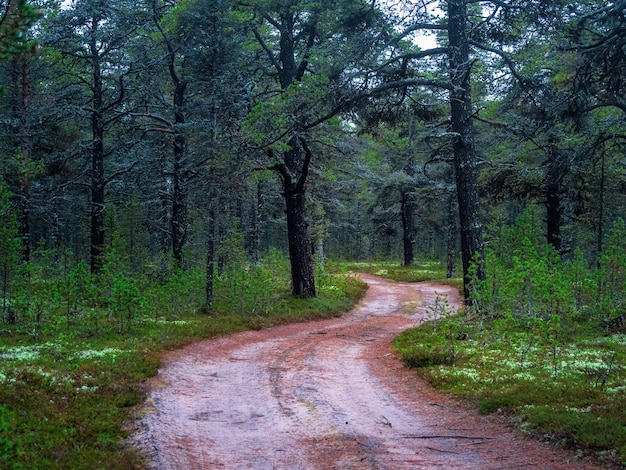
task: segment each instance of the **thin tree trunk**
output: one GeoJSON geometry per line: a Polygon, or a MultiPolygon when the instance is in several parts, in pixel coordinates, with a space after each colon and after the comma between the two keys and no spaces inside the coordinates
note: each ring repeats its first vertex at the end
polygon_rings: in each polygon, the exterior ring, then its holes
{"type": "MultiPolygon", "coordinates": [[[[105,191],[104,168],[104,120],[102,115],[103,101],[103,90],[99,52],[99,47],[94,35],[90,48],[92,58],[93,90],[91,119],[92,131],[92,150],[91,183],[90,190],[91,196],[90,264],[92,273],[99,273],[103,264],[102,258],[105,239],[105,191]]],[[[93,30],[97,30],[98,20],[93,18],[93,30]]]]}
{"type": "Polygon", "coordinates": [[[603,150],[601,158],[601,172],[600,177],[598,217],[597,224],[597,266],[600,267],[600,256],[603,250],[603,231],[604,209],[604,202],[605,180],[605,153],[603,150]]]}
{"type": "Polygon", "coordinates": [[[188,230],[187,227],[187,198],[183,187],[182,178],[182,171],[186,150],[186,137],[185,130],[182,128],[185,122],[185,117],[183,112],[184,100],[187,82],[178,78],[171,63],[170,70],[175,86],[174,96],[173,100],[175,121],[174,130],[173,157],[172,194],[172,218],[171,225],[172,249],[174,258],[181,267],[183,263],[183,256],[182,252],[187,239],[188,230]]]}
{"type": "Polygon", "coordinates": [[[21,238],[23,247],[23,259],[27,262],[30,258],[30,187],[31,181],[30,168],[31,134],[29,122],[30,92],[30,76],[28,66],[28,60],[24,55],[20,55],[14,62],[15,86],[20,89],[20,94],[19,103],[16,107],[15,113],[19,127],[18,131],[19,135],[19,147],[21,152],[24,175],[20,180],[20,199],[18,219],[18,236],[21,238]]]}
{"type": "Polygon", "coordinates": [[[452,86],[450,94],[451,116],[451,130],[458,135],[453,146],[455,174],[458,200],[464,285],[464,296],[466,304],[470,302],[471,281],[471,263],[478,263],[475,277],[479,280],[484,280],[482,226],[479,210],[478,179],[478,159],[476,154],[473,135],[471,87],[470,79],[472,66],[469,55],[469,38],[468,33],[466,0],[448,0],[448,24],[450,75],[452,86]]]}
{"type": "Polygon", "coordinates": [[[209,203],[209,211],[207,219],[207,252],[206,271],[205,294],[205,307],[208,314],[213,310],[214,300],[214,296],[213,287],[214,283],[215,263],[215,207],[213,203],[213,198],[214,192],[210,191],[211,196],[209,203]]]}

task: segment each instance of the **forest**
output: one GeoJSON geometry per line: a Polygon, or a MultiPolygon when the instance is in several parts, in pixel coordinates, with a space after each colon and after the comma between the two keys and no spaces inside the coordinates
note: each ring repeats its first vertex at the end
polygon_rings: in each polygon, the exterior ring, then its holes
{"type": "Polygon", "coordinates": [[[462,363],[478,368],[476,357],[510,353],[516,394],[467,374],[483,412],[516,412],[526,429],[620,465],[626,461],[626,412],[617,405],[625,399],[626,319],[626,165],[626,1],[620,0],[173,0],[1,0],[0,5],[0,381],[0,468],[86,468],[120,453],[121,420],[141,396],[136,384],[158,368],[157,352],[202,337],[274,324],[277,315],[335,315],[357,300],[364,287],[349,271],[367,271],[399,279],[436,279],[459,286],[466,304],[463,316],[450,316],[444,304],[437,308],[444,319],[398,337],[396,346],[407,362],[446,390],[460,393],[462,363]],[[558,397],[566,387],[573,400],[556,414],[544,394],[534,406],[518,400],[541,375],[558,397]],[[84,398],[90,392],[117,412],[110,423],[84,430],[93,402],[84,398]],[[62,396],[85,416],[64,415],[52,422],[62,396]],[[24,421],[42,399],[41,416],[24,421]],[[37,458],[23,450],[38,445],[37,458]],[[78,438],[93,443],[77,450],[78,438]]]}

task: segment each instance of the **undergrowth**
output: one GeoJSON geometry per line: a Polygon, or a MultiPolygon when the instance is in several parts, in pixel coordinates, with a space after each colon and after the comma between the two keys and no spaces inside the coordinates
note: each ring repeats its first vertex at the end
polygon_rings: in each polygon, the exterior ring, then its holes
{"type": "Polygon", "coordinates": [[[618,221],[607,239],[607,249],[599,267],[587,265],[581,253],[564,260],[538,237],[531,238],[537,215],[531,211],[521,217],[516,226],[492,230],[486,261],[487,281],[474,284],[473,298],[476,306],[457,315],[449,309],[421,326],[404,332],[394,340],[394,346],[408,366],[413,367],[436,387],[474,403],[482,413],[498,413],[517,425],[521,431],[574,450],[578,457],[598,460],[607,468],[621,468],[626,461],[626,412],[623,405],[626,399],[626,329],[618,314],[624,302],[623,288],[626,284],[626,263],[621,247],[626,234],[623,222],[618,221]]]}
{"type": "Polygon", "coordinates": [[[143,401],[141,382],[156,373],[162,352],[199,340],[283,323],[336,316],[349,309],[364,293],[367,286],[355,277],[333,275],[321,271],[317,273],[318,296],[312,300],[291,296],[286,259],[274,251],[258,266],[242,266],[217,273],[215,283],[215,308],[208,314],[203,311],[205,273],[200,269],[172,270],[166,278],[152,278],[130,272],[121,249],[108,252],[102,275],[97,278],[91,276],[83,262],[74,260],[71,253],[66,253],[64,263],[47,263],[45,252],[37,253],[41,262],[31,264],[28,281],[5,291],[0,321],[0,469],[144,469],[144,464],[136,450],[125,441],[130,432],[125,424],[132,420],[135,407],[143,401]]]}
{"type": "Polygon", "coordinates": [[[450,285],[454,287],[461,287],[461,279],[455,278],[446,278],[446,267],[437,261],[418,261],[409,266],[401,265],[390,262],[381,261],[379,262],[370,262],[348,263],[345,265],[347,269],[353,272],[358,272],[370,274],[398,282],[434,282],[442,284],[450,285]]]}

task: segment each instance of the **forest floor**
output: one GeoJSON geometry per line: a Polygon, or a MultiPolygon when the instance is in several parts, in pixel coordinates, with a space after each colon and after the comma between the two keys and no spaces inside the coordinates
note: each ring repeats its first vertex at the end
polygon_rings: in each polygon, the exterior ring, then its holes
{"type": "Polygon", "coordinates": [[[550,447],[520,433],[497,418],[478,414],[473,408],[456,402],[452,397],[435,391],[413,371],[406,369],[391,351],[391,341],[397,334],[430,318],[437,296],[447,296],[451,309],[459,305],[458,293],[454,288],[426,283],[396,283],[367,275],[362,275],[370,287],[362,301],[351,311],[340,318],[281,326],[196,343],[166,355],[159,373],[148,382],[148,395],[134,439],[142,448],[151,467],[159,470],[182,469],[502,469],[531,468],[555,470],[596,468],[575,459],[573,455],[550,447]]]}

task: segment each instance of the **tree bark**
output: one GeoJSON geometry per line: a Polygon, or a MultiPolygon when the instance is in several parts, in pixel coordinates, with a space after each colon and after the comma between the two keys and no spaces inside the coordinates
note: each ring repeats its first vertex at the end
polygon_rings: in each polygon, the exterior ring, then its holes
{"type": "Polygon", "coordinates": [[[171,224],[172,250],[174,258],[181,267],[183,263],[183,256],[182,251],[187,239],[187,199],[183,185],[182,178],[182,171],[186,150],[186,134],[182,127],[185,122],[185,117],[183,111],[184,101],[187,82],[178,78],[171,64],[170,70],[175,86],[174,96],[173,100],[175,121],[174,130],[173,157],[172,194],[172,217],[171,224]]]}
{"type": "MultiPolygon", "coordinates": [[[[308,224],[306,220],[305,185],[312,156],[304,138],[299,139],[300,146],[296,138],[291,138],[290,143],[291,149],[284,154],[283,164],[277,165],[271,168],[278,172],[281,178],[286,206],[288,239],[292,284],[292,293],[297,296],[308,298],[316,296],[311,242],[308,231],[308,224]],[[300,174],[297,179],[294,175],[294,171],[300,168],[300,174]],[[304,150],[304,158],[301,157],[304,150]]],[[[274,158],[272,150],[268,148],[267,152],[270,158],[274,158]]]]}
{"type": "Polygon", "coordinates": [[[208,314],[213,310],[214,300],[214,295],[213,291],[215,267],[215,255],[216,219],[214,199],[214,190],[210,191],[209,211],[207,218],[207,253],[206,268],[205,291],[205,307],[208,314]]]}
{"type": "Polygon", "coordinates": [[[289,245],[289,250],[292,279],[292,291],[294,295],[302,297],[315,297],[316,293],[314,278],[314,272],[312,258],[311,245],[308,233],[308,226],[305,215],[305,195],[304,191],[299,191],[292,186],[290,187],[283,186],[285,196],[287,216],[287,222],[289,245]]]}
{"type": "MultiPolygon", "coordinates": [[[[91,202],[90,257],[91,273],[99,273],[103,265],[102,257],[105,239],[105,190],[104,167],[104,119],[102,114],[103,102],[103,88],[99,50],[99,45],[96,40],[94,33],[90,45],[90,50],[92,70],[92,109],[91,113],[92,143],[91,184],[90,186],[91,202]]],[[[95,17],[92,21],[92,30],[97,31],[99,19],[95,17]]]]}
{"type": "Polygon", "coordinates": [[[32,175],[30,170],[31,134],[29,119],[29,112],[31,95],[30,76],[27,58],[23,53],[13,59],[12,74],[13,86],[18,96],[14,105],[13,114],[17,125],[15,130],[16,136],[16,144],[21,152],[23,175],[19,179],[20,187],[19,191],[20,199],[18,209],[18,236],[22,239],[23,250],[22,254],[25,261],[30,260],[30,188],[32,175]]]}
{"type": "Polygon", "coordinates": [[[561,184],[560,186],[561,174],[558,162],[558,157],[556,149],[552,148],[548,157],[547,183],[546,186],[546,200],[545,204],[546,210],[547,236],[547,242],[553,246],[556,251],[560,253],[562,248],[561,237],[562,210],[561,197],[561,184]]]}
{"type": "Polygon", "coordinates": [[[457,233],[456,212],[456,207],[454,195],[455,194],[451,193],[448,202],[447,240],[447,272],[446,277],[450,279],[456,277],[457,249],[457,241],[456,237],[457,233]]]}
{"type": "Polygon", "coordinates": [[[411,200],[411,192],[406,190],[401,190],[401,214],[403,230],[403,251],[404,265],[409,266],[413,264],[414,260],[414,217],[413,219],[414,206],[411,200]]]}
{"type": "Polygon", "coordinates": [[[470,75],[472,66],[469,54],[469,37],[467,25],[467,9],[466,0],[448,0],[448,24],[450,76],[452,87],[450,94],[451,116],[451,130],[458,135],[453,146],[455,174],[458,200],[464,285],[464,296],[466,304],[470,303],[471,279],[471,263],[478,263],[476,274],[478,280],[484,280],[482,226],[479,210],[478,179],[478,160],[475,150],[472,120],[472,105],[470,75]]]}

